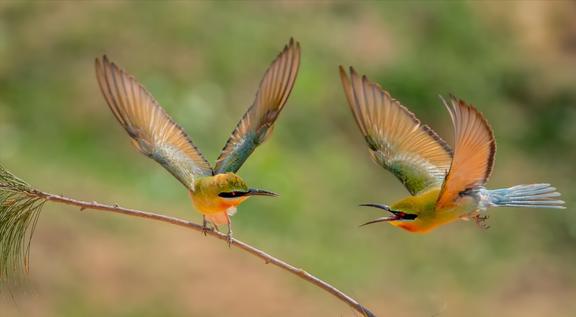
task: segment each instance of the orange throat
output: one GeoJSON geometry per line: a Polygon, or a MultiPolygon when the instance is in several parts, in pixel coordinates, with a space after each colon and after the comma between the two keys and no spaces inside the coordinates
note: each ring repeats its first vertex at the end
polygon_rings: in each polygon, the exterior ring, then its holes
{"type": "Polygon", "coordinates": [[[240,197],[231,199],[229,198],[224,198],[217,196],[208,197],[200,195],[196,195],[194,192],[190,192],[193,204],[198,212],[205,216],[207,220],[216,225],[230,224],[230,217],[236,213],[236,207],[250,197],[240,197]]]}

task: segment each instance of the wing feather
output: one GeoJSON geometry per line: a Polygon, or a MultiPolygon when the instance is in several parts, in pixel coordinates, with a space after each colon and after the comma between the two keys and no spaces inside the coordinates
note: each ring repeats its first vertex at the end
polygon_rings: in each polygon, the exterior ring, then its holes
{"type": "Polygon", "coordinates": [[[472,190],[484,185],[492,172],[496,148],[493,132],[490,126],[484,117],[477,109],[461,100],[460,100],[451,95],[448,101],[443,99],[443,103],[447,107],[453,122],[455,137],[454,157],[449,172],[443,185],[437,203],[437,209],[449,207],[457,201],[462,194],[468,190],[472,190]]]}
{"type": "Polygon", "coordinates": [[[209,164],[204,158],[181,127],[176,124],[148,91],[133,77],[103,56],[102,60],[96,58],[95,65],[97,79],[102,93],[113,114],[132,139],[132,143],[142,153],[158,162],[188,188],[193,190],[195,177],[212,175],[212,170],[209,164]]]}
{"type": "Polygon", "coordinates": [[[340,66],[340,75],[347,100],[356,121],[369,146],[371,155],[377,163],[394,174],[406,187],[411,194],[415,194],[432,186],[440,186],[450,166],[452,152],[449,146],[428,126],[423,124],[407,109],[394,99],[378,85],[369,81],[365,76],[360,77],[353,68],[350,68],[350,78],[340,66]]]}
{"type": "Polygon", "coordinates": [[[253,104],[244,115],[227,141],[215,164],[215,173],[236,172],[255,149],[259,145],[265,141],[272,131],[274,123],[285,104],[293,87],[297,74],[300,62],[300,44],[291,39],[289,43],[268,68],[261,82],[253,104]]]}

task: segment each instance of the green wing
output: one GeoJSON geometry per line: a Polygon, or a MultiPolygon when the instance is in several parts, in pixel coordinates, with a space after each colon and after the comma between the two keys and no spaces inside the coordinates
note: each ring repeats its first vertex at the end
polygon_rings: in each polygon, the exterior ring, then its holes
{"type": "Polygon", "coordinates": [[[274,122],[283,108],[294,85],[300,62],[300,44],[291,39],[289,43],[268,68],[261,82],[254,102],[242,118],[229,138],[215,164],[215,173],[236,172],[255,149],[259,145],[265,141],[272,131],[274,122]]]}
{"type": "Polygon", "coordinates": [[[340,75],[348,102],[357,123],[368,144],[372,156],[376,162],[394,174],[405,186],[409,192],[413,195],[433,186],[441,186],[452,161],[452,152],[447,143],[443,140],[427,125],[422,125],[414,115],[375,83],[369,82],[365,76],[361,77],[350,67],[350,78],[340,66],[340,75]]]}
{"type": "Polygon", "coordinates": [[[130,75],[103,56],[102,62],[97,58],[95,64],[97,79],[104,97],[115,117],[128,133],[137,149],[142,153],[158,162],[179,180],[186,187],[193,190],[195,177],[208,176],[213,174],[211,167],[191,141],[182,128],[178,126],[145,88],[130,75]]]}

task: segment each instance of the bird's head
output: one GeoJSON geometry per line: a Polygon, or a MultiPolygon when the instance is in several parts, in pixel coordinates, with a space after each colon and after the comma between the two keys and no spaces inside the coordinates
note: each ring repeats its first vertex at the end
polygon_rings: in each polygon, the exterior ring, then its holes
{"type": "Polygon", "coordinates": [[[409,231],[419,231],[415,225],[417,221],[418,214],[413,212],[408,212],[398,209],[394,209],[387,205],[379,204],[368,203],[366,204],[361,204],[360,206],[372,207],[384,210],[390,213],[386,216],[380,217],[373,220],[365,223],[360,226],[376,223],[383,222],[387,222],[393,225],[409,231]]]}
{"type": "Polygon", "coordinates": [[[239,204],[251,196],[266,196],[275,197],[279,195],[269,191],[258,189],[253,189],[248,187],[245,181],[235,174],[233,173],[226,173],[224,174],[219,174],[215,176],[216,180],[217,195],[222,199],[235,205],[239,204]]]}

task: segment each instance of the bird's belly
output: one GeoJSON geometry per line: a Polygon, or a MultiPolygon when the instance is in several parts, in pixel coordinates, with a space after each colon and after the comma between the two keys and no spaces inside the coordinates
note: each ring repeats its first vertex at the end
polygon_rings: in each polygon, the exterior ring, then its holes
{"type": "Polygon", "coordinates": [[[445,211],[439,211],[442,212],[447,212],[452,214],[458,217],[459,220],[470,215],[476,212],[479,208],[479,204],[477,199],[471,196],[465,196],[460,199],[456,201],[453,207],[445,211]]]}

